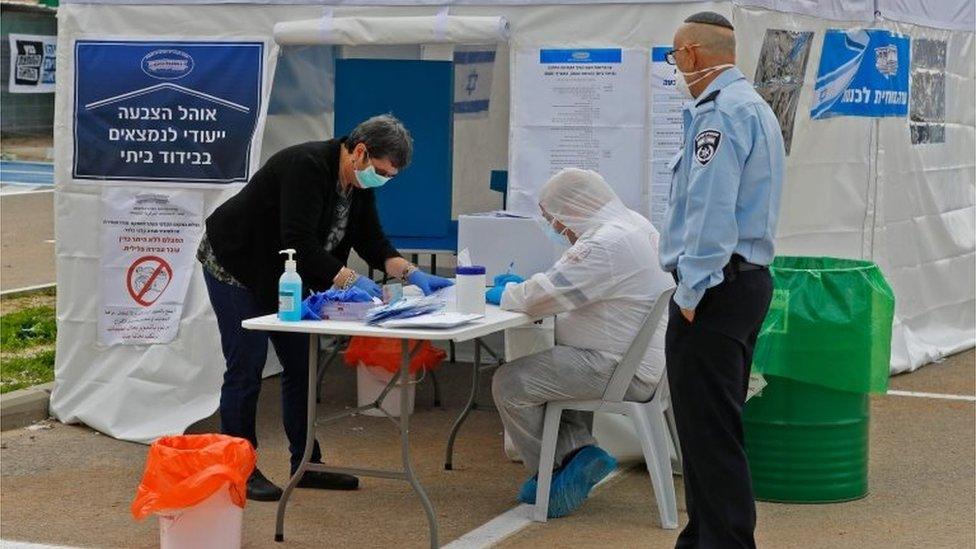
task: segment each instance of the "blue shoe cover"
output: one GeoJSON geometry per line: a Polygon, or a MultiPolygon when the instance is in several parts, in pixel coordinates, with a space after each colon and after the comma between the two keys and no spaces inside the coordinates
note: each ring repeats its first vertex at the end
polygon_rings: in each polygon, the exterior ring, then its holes
{"type": "Polygon", "coordinates": [[[534,505],[536,500],[537,483],[537,475],[533,475],[525,481],[521,487],[518,497],[518,502],[534,505]]]}
{"type": "Polygon", "coordinates": [[[586,446],[576,453],[569,463],[557,472],[553,479],[549,502],[548,518],[558,518],[568,515],[576,511],[585,502],[591,489],[617,467],[616,459],[600,448],[595,446],[586,446]]]}

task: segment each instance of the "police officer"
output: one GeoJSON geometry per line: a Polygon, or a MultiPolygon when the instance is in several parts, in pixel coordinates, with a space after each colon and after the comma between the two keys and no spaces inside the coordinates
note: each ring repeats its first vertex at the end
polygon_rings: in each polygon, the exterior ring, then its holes
{"type": "Polygon", "coordinates": [[[785,156],[780,127],[771,109],[734,65],[735,42],[732,24],[720,14],[704,12],[689,16],[675,34],[674,47],[666,58],[681,74],[676,83],[692,100],[683,110],[684,133],[683,150],[671,161],[672,179],[667,218],[661,238],[660,259],[663,270],[672,273],[678,285],[671,304],[666,341],[667,368],[682,454],[688,522],[675,547],[754,547],[755,510],[749,470],[744,449],[741,417],[755,342],[771,298],[772,282],[767,267],[774,257],[773,239],[777,221],[785,156]]]}

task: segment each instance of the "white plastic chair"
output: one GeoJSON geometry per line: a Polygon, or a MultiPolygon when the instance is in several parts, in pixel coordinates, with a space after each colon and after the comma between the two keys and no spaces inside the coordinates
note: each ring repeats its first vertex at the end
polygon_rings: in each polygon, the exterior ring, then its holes
{"type": "Polygon", "coordinates": [[[554,456],[562,411],[566,409],[620,414],[631,418],[640,441],[657,503],[662,529],[675,529],[679,524],[670,456],[669,437],[671,437],[680,463],[680,452],[670,410],[668,384],[665,372],[649,402],[630,402],[622,400],[648,348],[653,335],[667,309],[673,290],[669,289],[660,295],[633,342],[612,375],[602,400],[576,400],[554,401],[547,403],[538,477],[534,521],[547,522],[550,487],[553,473],[554,456]]]}

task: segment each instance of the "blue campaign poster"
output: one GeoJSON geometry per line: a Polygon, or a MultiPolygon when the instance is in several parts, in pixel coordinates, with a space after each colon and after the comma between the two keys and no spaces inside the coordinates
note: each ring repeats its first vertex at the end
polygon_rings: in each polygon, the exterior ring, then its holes
{"type": "Polygon", "coordinates": [[[73,176],[77,179],[155,181],[163,182],[223,184],[246,181],[250,164],[251,144],[261,107],[264,49],[263,42],[137,41],[100,41],[78,40],[75,47],[74,149],[73,176]]]}
{"type": "Polygon", "coordinates": [[[821,119],[836,116],[886,117],[890,116],[905,117],[908,112],[909,86],[910,38],[881,29],[852,29],[848,30],[828,29],[825,35],[814,92],[814,104],[811,110],[811,119],[821,119]]]}

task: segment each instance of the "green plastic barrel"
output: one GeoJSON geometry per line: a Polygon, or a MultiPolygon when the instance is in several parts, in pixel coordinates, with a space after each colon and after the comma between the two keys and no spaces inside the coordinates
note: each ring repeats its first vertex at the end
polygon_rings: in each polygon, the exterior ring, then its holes
{"type": "Polygon", "coordinates": [[[750,464],[753,486],[756,499],[775,502],[818,503],[848,501],[864,497],[868,494],[869,420],[869,398],[867,394],[836,390],[775,376],[766,376],[767,385],[760,396],[753,397],[746,405],[743,416],[746,450],[750,464]]]}
{"type": "Polygon", "coordinates": [[[773,279],[774,295],[755,349],[753,370],[766,376],[767,388],[747,403],[743,415],[746,447],[756,499],[783,502],[835,502],[863,498],[868,492],[868,455],[869,393],[883,393],[887,390],[894,297],[878,266],[868,261],[825,257],[777,257],[770,269],[773,279]]]}

